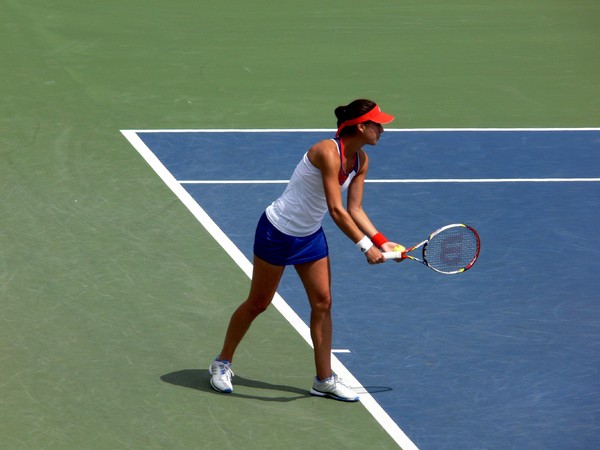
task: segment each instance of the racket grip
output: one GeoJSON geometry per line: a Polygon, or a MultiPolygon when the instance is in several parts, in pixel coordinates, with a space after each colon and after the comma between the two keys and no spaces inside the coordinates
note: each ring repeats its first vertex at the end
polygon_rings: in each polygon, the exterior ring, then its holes
{"type": "Polygon", "coordinates": [[[393,260],[402,259],[405,257],[403,252],[397,251],[399,252],[384,252],[382,253],[386,261],[389,260],[393,260]]]}

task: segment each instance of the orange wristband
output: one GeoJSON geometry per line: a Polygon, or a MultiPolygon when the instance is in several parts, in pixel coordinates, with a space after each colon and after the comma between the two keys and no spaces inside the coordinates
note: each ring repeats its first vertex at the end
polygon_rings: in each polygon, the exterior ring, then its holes
{"type": "Polygon", "coordinates": [[[379,248],[381,248],[384,243],[389,242],[389,240],[381,233],[379,232],[377,233],[371,237],[371,241],[379,248]]]}

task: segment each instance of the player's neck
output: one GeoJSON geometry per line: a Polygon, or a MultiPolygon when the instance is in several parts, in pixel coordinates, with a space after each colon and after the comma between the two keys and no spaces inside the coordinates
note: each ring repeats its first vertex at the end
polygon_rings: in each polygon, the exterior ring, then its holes
{"type": "Polygon", "coordinates": [[[349,159],[353,158],[361,147],[365,144],[362,139],[351,136],[345,136],[341,138],[342,146],[343,151],[346,158],[349,159]]]}

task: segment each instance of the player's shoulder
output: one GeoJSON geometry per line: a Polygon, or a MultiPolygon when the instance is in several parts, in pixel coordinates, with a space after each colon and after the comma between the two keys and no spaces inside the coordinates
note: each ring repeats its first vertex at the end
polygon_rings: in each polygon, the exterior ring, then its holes
{"type": "Polygon", "coordinates": [[[338,153],[338,149],[336,144],[334,140],[330,139],[326,139],[318,142],[312,145],[308,152],[309,156],[322,157],[329,157],[338,153]]]}
{"type": "Polygon", "coordinates": [[[332,139],[325,139],[316,143],[312,146],[310,150],[323,151],[329,151],[336,150],[337,152],[337,146],[336,142],[332,139]]]}
{"type": "Polygon", "coordinates": [[[358,151],[359,157],[362,165],[368,161],[368,157],[367,152],[363,149],[365,148],[360,148],[358,151]]]}
{"type": "Polygon", "coordinates": [[[318,142],[313,145],[308,151],[308,155],[309,159],[315,166],[319,167],[323,164],[335,164],[336,161],[339,161],[339,155],[338,151],[337,146],[334,140],[330,139],[326,139],[318,142]]]}

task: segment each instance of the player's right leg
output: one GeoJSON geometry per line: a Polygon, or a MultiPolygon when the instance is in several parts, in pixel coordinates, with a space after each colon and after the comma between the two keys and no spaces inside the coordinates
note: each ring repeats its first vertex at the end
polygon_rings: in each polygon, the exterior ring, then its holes
{"type": "Polygon", "coordinates": [[[231,317],[221,352],[209,369],[211,376],[211,386],[218,391],[228,393],[232,392],[232,381],[233,373],[231,369],[231,364],[235,351],[256,317],[268,308],[275,294],[284,271],[285,267],[273,265],[255,256],[251,286],[248,298],[236,310],[231,317]]]}

